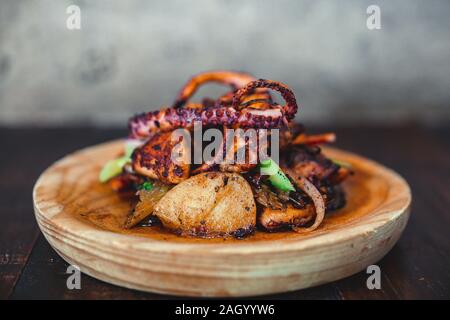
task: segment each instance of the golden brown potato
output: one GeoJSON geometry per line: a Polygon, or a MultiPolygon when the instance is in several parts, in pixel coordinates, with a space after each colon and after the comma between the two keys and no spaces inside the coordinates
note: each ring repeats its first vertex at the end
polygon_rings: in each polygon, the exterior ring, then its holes
{"type": "Polygon", "coordinates": [[[231,236],[241,237],[254,231],[256,221],[256,207],[250,186],[246,180],[238,174],[232,173],[209,172],[196,175],[182,182],[169,191],[156,205],[153,212],[161,221],[165,227],[182,234],[206,237],[231,236]]]}
{"type": "Polygon", "coordinates": [[[163,184],[159,182],[154,182],[153,187],[149,190],[139,190],[138,194],[139,196],[139,201],[136,205],[134,209],[129,214],[125,222],[124,227],[128,229],[133,227],[147,217],[151,215],[155,206],[170,189],[170,186],[163,184]]]}
{"type": "Polygon", "coordinates": [[[286,209],[282,210],[271,209],[269,208],[264,208],[263,212],[258,216],[258,220],[259,224],[269,231],[276,231],[284,228],[299,227],[303,226],[314,219],[315,215],[315,209],[313,205],[308,205],[303,209],[297,209],[293,207],[289,204],[286,209]]]}

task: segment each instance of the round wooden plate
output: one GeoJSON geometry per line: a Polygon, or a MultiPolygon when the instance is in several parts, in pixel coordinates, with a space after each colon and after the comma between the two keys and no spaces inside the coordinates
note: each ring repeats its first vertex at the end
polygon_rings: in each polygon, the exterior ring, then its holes
{"type": "Polygon", "coordinates": [[[295,290],[325,283],[349,276],[362,270],[381,259],[393,246],[399,238],[408,221],[411,198],[409,186],[398,174],[372,161],[350,153],[328,148],[323,149],[328,156],[351,163],[356,173],[344,183],[348,202],[346,207],[338,211],[328,214],[322,226],[308,235],[301,235],[294,232],[268,233],[259,231],[244,240],[182,238],[156,227],[138,228],[124,231],[121,226],[131,207],[130,201],[122,198],[97,181],[99,170],[106,161],[116,156],[123,148],[123,141],[114,141],[81,150],[67,156],[55,163],[42,174],[34,187],[33,196],[36,219],[44,235],[52,246],[68,263],[78,265],[82,272],[104,281],[129,288],[173,295],[223,297],[260,295],[295,290]]]}

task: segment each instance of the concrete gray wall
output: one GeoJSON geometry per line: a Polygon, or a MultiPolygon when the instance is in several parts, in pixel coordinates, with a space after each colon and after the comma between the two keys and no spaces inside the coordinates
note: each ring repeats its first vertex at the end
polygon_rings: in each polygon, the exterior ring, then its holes
{"type": "MultiPolygon", "coordinates": [[[[219,68],[248,71],[259,77],[283,81],[295,89],[303,107],[298,116],[306,123],[349,122],[389,122],[418,121],[427,123],[450,122],[450,1],[439,0],[303,1],[218,1],[116,1],[0,0],[0,125],[58,125],[85,122],[106,125],[123,125],[131,114],[171,103],[179,88],[189,76],[201,71],[219,68]],[[374,3],[381,7],[382,30],[369,31],[366,26],[366,7],[374,3]],[[70,31],[66,27],[66,7],[75,3],[81,7],[81,30],[70,31]]],[[[219,88],[202,89],[201,94],[218,94],[219,88]]]]}

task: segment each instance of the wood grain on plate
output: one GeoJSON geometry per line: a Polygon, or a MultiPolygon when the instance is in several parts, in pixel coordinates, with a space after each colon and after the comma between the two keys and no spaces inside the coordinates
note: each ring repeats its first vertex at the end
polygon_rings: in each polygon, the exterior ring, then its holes
{"type": "Polygon", "coordinates": [[[293,232],[273,233],[258,232],[245,240],[227,239],[204,239],[182,238],[157,228],[140,228],[124,231],[121,226],[131,207],[130,202],[121,198],[107,187],[97,182],[98,172],[104,163],[118,154],[123,147],[121,141],[113,141],[76,152],[60,160],[44,172],[36,183],[33,194],[36,218],[43,233],[51,245],[67,262],[79,265],[82,271],[94,277],[114,284],[146,291],[177,295],[200,296],[248,296],[296,290],[332,281],[354,274],[382,258],[393,246],[400,236],[408,220],[411,197],[409,187],[401,177],[392,171],[374,162],[352,154],[334,149],[324,149],[328,156],[351,163],[356,173],[344,185],[348,200],[347,206],[343,209],[328,215],[320,228],[309,235],[300,235],[293,232]]]}

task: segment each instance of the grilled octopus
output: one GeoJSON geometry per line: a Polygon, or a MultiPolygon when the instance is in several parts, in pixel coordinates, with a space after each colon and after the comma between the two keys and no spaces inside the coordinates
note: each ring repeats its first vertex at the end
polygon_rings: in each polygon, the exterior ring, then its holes
{"type": "MultiPolygon", "coordinates": [[[[338,185],[352,172],[325,157],[317,145],[334,141],[334,134],[306,135],[303,127],[292,122],[298,108],[294,92],[284,84],[270,80],[256,79],[247,73],[222,71],[211,71],[192,77],[180,91],[171,107],[134,116],[129,122],[129,138],[143,141],[143,145],[135,150],[132,156],[132,171],[141,179],[154,179],[167,186],[159,191],[158,200],[139,206],[160,219],[165,227],[181,234],[210,237],[232,235],[240,237],[253,232],[257,226],[268,231],[292,229],[298,232],[307,232],[318,227],[322,221],[326,210],[336,210],[345,204],[344,194],[338,185]],[[267,176],[261,176],[255,169],[256,163],[230,164],[219,161],[225,152],[236,153],[237,149],[225,150],[227,130],[237,128],[271,129],[279,127],[281,153],[280,166],[295,187],[295,191],[281,192],[267,182],[267,176]],[[185,134],[190,135],[195,122],[199,122],[204,126],[220,128],[224,134],[221,147],[222,153],[216,154],[217,158],[197,166],[191,165],[187,159],[190,146],[185,143],[179,144],[183,137],[173,140],[174,129],[184,128],[185,134]],[[205,98],[200,104],[189,101],[200,86],[210,82],[215,82],[227,85],[232,89],[217,99],[205,98]],[[279,92],[285,102],[283,106],[272,101],[270,90],[279,92]],[[174,163],[170,157],[176,145],[183,161],[174,163]],[[233,200],[246,204],[235,207],[233,200]]],[[[136,186],[136,178],[128,172],[115,179],[116,186],[130,178],[136,186]]],[[[134,221],[143,216],[142,211],[129,221],[134,221]]],[[[271,148],[268,143],[264,148],[271,148]]]]}
{"type": "MultiPolygon", "coordinates": [[[[209,171],[217,164],[221,171],[234,172],[247,171],[256,167],[257,163],[234,164],[222,163],[218,165],[218,158],[222,158],[223,154],[227,152],[225,149],[227,141],[227,126],[235,128],[256,127],[252,125],[251,118],[259,122],[262,128],[280,127],[294,116],[298,108],[294,94],[285,84],[268,80],[254,80],[249,74],[222,71],[205,73],[192,78],[181,90],[172,108],[154,112],[135,117],[130,120],[130,138],[148,138],[148,142],[134,154],[134,169],[138,172],[152,178],[157,178],[167,183],[178,183],[188,178],[190,166],[186,164],[181,166],[172,163],[170,157],[174,144],[170,139],[170,133],[175,129],[179,128],[192,129],[195,121],[199,121],[204,125],[222,125],[224,136],[221,148],[222,152],[217,154],[215,159],[202,165],[194,170],[194,174],[209,171]],[[196,104],[183,107],[201,84],[209,81],[215,81],[230,85],[237,92],[228,93],[218,99],[213,106],[205,107],[200,107],[196,104]],[[268,89],[278,90],[286,101],[286,105],[282,106],[273,103],[268,89]],[[285,112],[284,118],[280,117],[273,117],[270,115],[281,115],[285,112]],[[239,117],[228,117],[240,113],[239,117]]],[[[237,146],[243,144],[246,149],[250,148],[236,136],[232,153],[237,153],[237,146]]]]}
{"type": "MultiPolygon", "coordinates": [[[[173,107],[138,115],[134,117],[129,121],[130,137],[137,139],[145,139],[157,132],[164,132],[173,130],[179,128],[184,128],[189,129],[193,127],[195,122],[199,122],[203,125],[227,126],[231,127],[238,126],[242,128],[278,128],[286,124],[294,118],[298,108],[296,100],[292,91],[284,84],[270,80],[258,79],[260,80],[251,81],[234,93],[230,104],[230,98],[226,96],[219,99],[211,106],[200,108],[196,105],[193,107],[188,105],[183,108],[181,107],[185,102],[188,95],[185,91],[191,94],[195,91],[188,86],[189,90],[182,90],[181,98],[177,99],[173,107]],[[283,106],[274,103],[270,100],[264,102],[260,98],[248,100],[248,94],[254,94],[256,89],[271,89],[279,92],[287,103],[283,106]],[[242,100],[247,96],[247,101],[242,104],[242,100]],[[252,107],[252,105],[258,105],[258,107],[252,107]]],[[[259,92],[256,97],[267,94],[259,92]]]]}
{"type": "MultiPolygon", "coordinates": [[[[208,72],[201,73],[191,78],[183,87],[180,91],[173,105],[174,108],[179,108],[185,105],[192,96],[193,96],[200,86],[212,82],[223,84],[230,86],[232,90],[228,92],[219,98],[220,103],[224,105],[231,104],[235,91],[244,87],[249,83],[256,80],[254,77],[249,74],[241,72],[223,71],[214,71],[208,72]]],[[[272,100],[266,88],[262,88],[255,90],[249,94],[243,102],[247,102],[253,100],[272,100]]],[[[214,106],[215,100],[214,99],[203,99],[203,106],[214,106]]]]}

